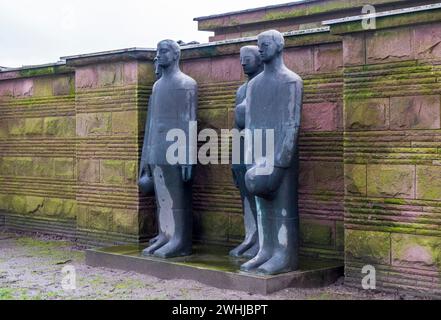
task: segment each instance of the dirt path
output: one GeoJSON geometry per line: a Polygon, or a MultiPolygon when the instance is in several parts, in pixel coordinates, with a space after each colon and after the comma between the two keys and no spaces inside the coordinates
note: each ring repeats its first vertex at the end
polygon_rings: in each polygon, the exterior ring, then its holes
{"type": "Polygon", "coordinates": [[[306,299],[310,300],[337,299],[399,299],[399,296],[364,292],[345,287],[342,280],[331,286],[320,289],[287,289],[268,296],[253,295],[242,292],[217,289],[209,287],[194,281],[182,280],[163,280],[153,277],[124,271],[90,267],[85,265],[83,249],[68,241],[37,235],[9,233],[0,230],[0,300],[21,299],[145,299],[211,299],[218,300],[241,299],[258,300],[273,299],[306,299]],[[76,273],[76,290],[63,290],[62,282],[65,275],[62,271],[65,266],[74,266],[76,273]]]}

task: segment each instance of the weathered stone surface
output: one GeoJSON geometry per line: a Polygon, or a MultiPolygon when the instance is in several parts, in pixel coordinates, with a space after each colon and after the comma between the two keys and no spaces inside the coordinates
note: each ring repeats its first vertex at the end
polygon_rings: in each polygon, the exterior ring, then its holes
{"type": "Polygon", "coordinates": [[[182,71],[186,74],[187,74],[198,82],[208,81],[211,77],[211,58],[203,58],[205,59],[189,60],[182,63],[182,71]]]}
{"type": "Polygon", "coordinates": [[[13,81],[13,96],[16,97],[28,97],[33,95],[34,93],[34,79],[19,79],[21,80],[17,80],[13,81]]]}
{"type": "Polygon", "coordinates": [[[350,164],[345,164],[344,168],[345,172],[345,190],[346,194],[351,195],[361,195],[366,196],[367,178],[366,165],[350,164]]]}
{"type": "Polygon", "coordinates": [[[112,230],[112,217],[113,213],[111,208],[107,208],[99,207],[93,206],[95,207],[89,207],[88,213],[87,226],[88,228],[98,230],[112,230]]]}
{"type": "Polygon", "coordinates": [[[365,64],[365,57],[366,53],[365,52],[366,48],[365,44],[365,35],[361,33],[354,35],[345,35],[343,38],[343,62],[345,66],[360,65],[365,64]]]}
{"type": "Polygon", "coordinates": [[[102,160],[101,163],[101,169],[100,171],[101,177],[100,181],[103,183],[114,184],[120,184],[124,182],[124,161],[116,160],[102,160]]]}
{"type": "Polygon", "coordinates": [[[302,189],[316,192],[329,191],[334,191],[341,192],[344,188],[344,172],[342,163],[311,161],[307,162],[300,162],[299,188],[302,189]]]}
{"type": "Polygon", "coordinates": [[[311,246],[333,246],[335,241],[335,237],[334,222],[319,221],[309,220],[300,220],[300,234],[301,244],[311,246]]]}
{"type": "Polygon", "coordinates": [[[72,94],[74,91],[74,83],[73,79],[69,76],[61,76],[63,77],[58,77],[54,79],[53,80],[53,86],[52,84],[53,90],[53,95],[55,96],[72,94]]]}
{"type": "Polygon", "coordinates": [[[89,225],[88,221],[89,219],[89,206],[79,204],[78,206],[77,204],[77,216],[76,214],[77,220],[76,218],[77,226],[80,228],[86,229],[89,225]]]}
{"type": "Polygon", "coordinates": [[[336,249],[339,250],[344,250],[345,246],[345,229],[344,222],[342,221],[336,221],[336,237],[335,235],[336,249]]]}
{"type": "Polygon", "coordinates": [[[416,173],[417,195],[417,199],[432,200],[441,200],[441,166],[417,166],[416,173]]]}
{"type": "Polygon", "coordinates": [[[138,175],[138,165],[137,161],[125,161],[125,182],[126,184],[130,184],[132,185],[137,183],[138,175]]]}
{"type": "Polygon", "coordinates": [[[42,197],[30,196],[26,196],[26,213],[36,215],[41,214],[43,206],[44,206],[44,200],[46,200],[42,197]]]}
{"type": "Polygon", "coordinates": [[[138,78],[138,84],[141,85],[151,85],[156,79],[154,68],[153,64],[150,62],[138,62],[137,68],[138,72],[137,76],[138,78]]]}
{"type": "Polygon", "coordinates": [[[3,81],[1,82],[0,83],[0,97],[5,97],[10,98],[14,96],[14,81],[3,81]]]}
{"type": "Polygon", "coordinates": [[[112,225],[113,229],[112,231],[120,233],[131,234],[137,234],[139,230],[138,221],[137,216],[138,218],[138,213],[132,210],[118,209],[114,209],[112,216],[113,221],[112,225]]]}
{"type": "Polygon", "coordinates": [[[76,120],[76,131],[77,135],[82,137],[90,135],[109,135],[111,132],[111,113],[93,113],[89,114],[78,114],[76,120]]]}
{"type": "Polygon", "coordinates": [[[84,182],[97,183],[100,181],[100,162],[99,160],[85,159],[78,159],[78,179],[80,182],[84,182]]]}
{"type": "Polygon", "coordinates": [[[228,235],[229,239],[236,239],[241,240],[244,238],[245,234],[244,226],[243,215],[234,214],[230,214],[229,217],[230,218],[228,231],[228,235]]]}
{"type": "Polygon", "coordinates": [[[391,30],[385,30],[377,31],[371,34],[367,34],[366,39],[367,63],[377,63],[413,59],[412,40],[412,33],[409,27],[391,30]]]}
{"type": "Polygon", "coordinates": [[[34,171],[35,169],[33,161],[33,158],[29,157],[19,157],[15,158],[9,158],[10,162],[11,165],[14,169],[12,174],[22,177],[30,177],[34,175],[34,171]]]}
{"type": "Polygon", "coordinates": [[[54,175],[54,160],[53,158],[45,157],[39,157],[37,158],[33,158],[33,175],[37,177],[53,177],[54,175]]]}
{"type": "Polygon", "coordinates": [[[122,112],[112,112],[112,132],[115,134],[132,134],[138,132],[138,120],[137,111],[126,111],[122,112]]]}
{"type": "Polygon", "coordinates": [[[138,65],[137,61],[130,61],[132,62],[127,62],[123,64],[123,82],[124,84],[129,85],[136,84],[138,80],[138,65]]]}
{"type": "Polygon", "coordinates": [[[101,64],[97,65],[98,81],[98,86],[104,86],[121,85],[122,83],[122,71],[123,67],[121,63],[114,63],[112,64],[101,64]]]}
{"type": "Polygon", "coordinates": [[[411,165],[384,165],[381,164],[377,165],[367,165],[367,195],[373,197],[382,197],[405,198],[413,199],[415,196],[415,166],[411,165]]]}
{"type": "Polygon", "coordinates": [[[75,84],[76,88],[82,89],[95,88],[98,84],[98,73],[95,66],[87,66],[85,67],[80,67],[76,68],[75,73],[75,84]]]}
{"type": "Polygon", "coordinates": [[[357,100],[349,99],[345,101],[345,125],[347,130],[386,130],[389,126],[389,119],[388,115],[389,111],[389,98],[380,98],[378,99],[373,99],[357,100]]]}
{"type": "Polygon", "coordinates": [[[229,219],[228,215],[218,213],[210,212],[204,212],[199,215],[201,219],[198,219],[201,224],[198,227],[199,230],[194,230],[199,234],[201,234],[204,239],[209,239],[226,240],[228,236],[228,231],[229,219]]]}
{"type": "Polygon", "coordinates": [[[44,119],[44,131],[45,135],[49,136],[64,137],[71,137],[75,136],[76,128],[76,120],[74,116],[70,116],[66,117],[48,117],[44,119]]]}
{"type": "Polygon", "coordinates": [[[441,23],[437,22],[439,23],[435,23],[424,25],[420,25],[413,28],[414,40],[414,47],[415,53],[417,58],[424,58],[428,59],[441,58],[441,23]]]}
{"type": "Polygon", "coordinates": [[[316,46],[314,52],[314,68],[316,72],[331,72],[336,71],[343,66],[342,54],[342,50],[341,43],[327,44],[316,46]]]}
{"type": "Polygon", "coordinates": [[[25,119],[8,119],[8,131],[10,136],[16,136],[23,135],[25,132],[25,119]]]}
{"type": "Polygon", "coordinates": [[[228,125],[228,115],[226,114],[224,109],[199,109],[198,112],[198,126],[201,128],[208,128],[221,130],[219,129],[225,129],[229,128],[228,125]]]}
{"type": "Polygon", "coordinates": [[[26,211],[27,207],[26,200],[26,196],[20,195],[16,195],[12,196],[10,201],[8,210],[9,210],[15,213],[21,214],[25,214],[28,212],[26,211]]]}
{"type": "Polygon", "coordinates": [[[38,97],[48,97],[53,95],[53,79],[49,77],[36,77],[38,78],[34,78],[34,83],[33,96],[38,97]]]}
{"type": "Polygon", "coordinates": [[[313,72],[313,58],[314,60],[313,49],[310,47],[305,47],[303,48],[289,48],[284,51],[284,58],[286,66],[290,69],[295,71],[296,73],[303,74],[309,74],[313,72]]]}
{"type": "Polygon", "coordinates": [[[5,119],[0,119],[0,139],[6,139],[8,136],[8,121],[5,119]]]}
{"type": "Polygon", "coordinates": [[[14,159],[9,157],[3,157],[1,158],[0,159],[0,175],[3,176],[11,176],[15,174],[15,170],[14,159]]]}
{"type": "Polygon", "coordinates": [[[46,198],[43,205],[42,211],[45,215],[50,216],[61,216],[63,212],[64,207],[64,203],[63,199],[53,198],[46,198]]]}
{"type": "Polygon", "coordinates": [[[44,119],[42,118],[26,118],[25,121],[25,134],[28,135],[42,135],[43,133],[43,123],[44,119]]]}
{"type": "Polygon", "coordinates": [[[241,80],[243,74],[241,65],[240,60],[238,54],[233,56],[219,57],[216,59],[211,61],[211,77],[212,81],[237,81],[241,80]]]}
{"type": "Polygon", "coordinates": [[[364,262],[371,263],[390,264],[391,246],[390,247],[391,237],[389,233],[369,231],[359,230],[353,230],[347,229],[345,233],[345,249],[346,259],[360,259],[364,262]]]}
{"type": "Polygon", "coordinates": [[[59,159],[55,159],[54,165],[55,169],[55,177],[66,179],[73,179],[74,177],[74,159],[70,159],[63,158],[59,159]]]}
{"type": "Polygon", "coordinates": [[[392,264],[395,266],[431,269],[437,271],[441,268],[441,237],[432,237],[419,235],[399,234],[392,234],[392,264]]]}
{"type": "Polygon", "coordinates": [[[77,204],[76,200],[64,199],[63,202],[63,209],[61,215],[63,217],[69,219],[73,219],[76,217],[77,213],[77,204]]]}
{"type": "Polygon", "coordinates": [[[390,127],[392,130],[415,129],[440,129],[440,95],[433,95],[431,96],[417,96],[395,97],[391,97],[390,108],[390,127]]]}
{"type": "Polygon", "coordinates": [[[338,104],[330,102],[324,102],[322,103],[304,104],[302,110],[302,121],[301,125],[303,130],[308,131],[336,131],[339,125],[340,118],[339,115],[338,104]]]}

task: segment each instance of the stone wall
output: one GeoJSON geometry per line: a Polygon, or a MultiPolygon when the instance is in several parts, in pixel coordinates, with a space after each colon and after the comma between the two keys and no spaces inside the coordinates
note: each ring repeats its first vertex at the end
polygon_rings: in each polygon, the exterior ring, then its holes
{"type": "Polygon", "coordinates": [[[440,124],[441,72],[441,22],[426,23],[441,18],[439,11],[401,15],[399,21],[391,17],[378,19],[376,31],[363,31],[355,24],[338,24],[330,29],[343,35],[345,124],[344,155],[346,186],[345,190],[346,282],[361,287],[362,268],[369,263],[377,268],[377,286],[385,290],[399,290],[439,296],[441,292],[441,235],[440,231],[441,169],[440,154],[441,128],[440,124]],[[417,18],[421,24],[413,25],[417,18]]]}
{"type": "Polygon", "coordinates": [[[72,236],[77,212],[75,197],[76,177],[75,136],[75,96],[73,71],[63,66],[51,66],[51,67],[1,74],[0,93],[0,210],[14,213],[6,216],[6,224],[19,229],[28,229],[72,236]]]}

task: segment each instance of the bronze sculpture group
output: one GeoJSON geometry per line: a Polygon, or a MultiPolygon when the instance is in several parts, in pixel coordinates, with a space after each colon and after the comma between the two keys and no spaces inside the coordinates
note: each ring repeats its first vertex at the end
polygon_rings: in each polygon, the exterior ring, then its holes
{"type": "MultiPolygon", "coordinates": [[[[244,46],[240,52],[241,63],[248,80],[238,90],[236,96],[235,127],[240,130],[248,130],[252,135],[258,131],[263,132],[263,140],[267,135],[273,137],[272,150],[264,149],[260,156],[253,153],[250,149],[251,144],[241,139],[240,163],[232,165],[234,181],[240,192],[244,212],[245,240],[229,253],[234,257],[243,257],[251,259],[240,267],[242,271],[271,275],[298,270],[298,239],[299,227],[297,190],[298,172],[298,137],[302,105],[303,81],[298,75],[286,67],[283,60],[284,38],[278,31],[271,30],[259,34],[257,46],[244,46]]],[[[197,103],[197,83],[179,70],[180,46],[172,40],[165,40],[158,43],[155,71],[158,79],[154,85],[149,104],[145,135],[140,167],[139,187],[142,192],[155,194],[157,206],[158,235],[152,239],[142,254],[165,258],[190,255],[192,244],[191,182],[194,171],[190,156],[191,148],[186,148],[186,162],[171,165],[166,158],[167,149],[172,142],[167,139],[167,132],[177,127],[188,134],[189,122],[196,121],[197,103]]]]}

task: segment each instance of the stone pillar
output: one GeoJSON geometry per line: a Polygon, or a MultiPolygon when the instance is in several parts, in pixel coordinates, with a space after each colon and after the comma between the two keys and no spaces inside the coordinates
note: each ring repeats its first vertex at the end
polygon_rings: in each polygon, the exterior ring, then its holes
{"type": "Polygon", "coordinates": [[[140,198],[137,185],[138,168],[148,99],[154,79],[154,74],[151,63],[130,57],[123,53],[116,53],[99,59],[80,57],[67,57],[67,64],[75,66],[75,76],[76,96],[75,100],[76,120],[77,189],[76,198],[78,207],[77,224],[77,235],[81,243],[94,244],[113,244],[144,241],[151,234],[153,217],[153,201],[140,198]]]}
{"type": "Polygon", "coordinates": [[[75,222],[77,211],[75,189],[76,182],[75,161],[75,90],[73,70],[61,64],[43,66],[9,71],[0,73],[0,211],[7,227],[18,230],[45,232],[75,238],[75,222]]]}
{"type": "Polygon", "coordinates": [[[361,21],[349,22],[341,21],[331,25],[331,32],[341,34],[343,38],[343,59],[345,66],[344,112],[345,126],[344,160],[345,166],[345,226],[346,282],[361,288],[362,268],[369,264],[376,268],[376,284],[378,289],[408,291],[435,296],[441,294],[441,241],[439,211],[439,202],[441,198],[441,165],[439,151],[441,138],[440,107],[441,84],[440,80],[441,44],[441,10],[436,10],[390,15],[377,19],[377,29],[364,31],[361,26],[361,21]]]}

